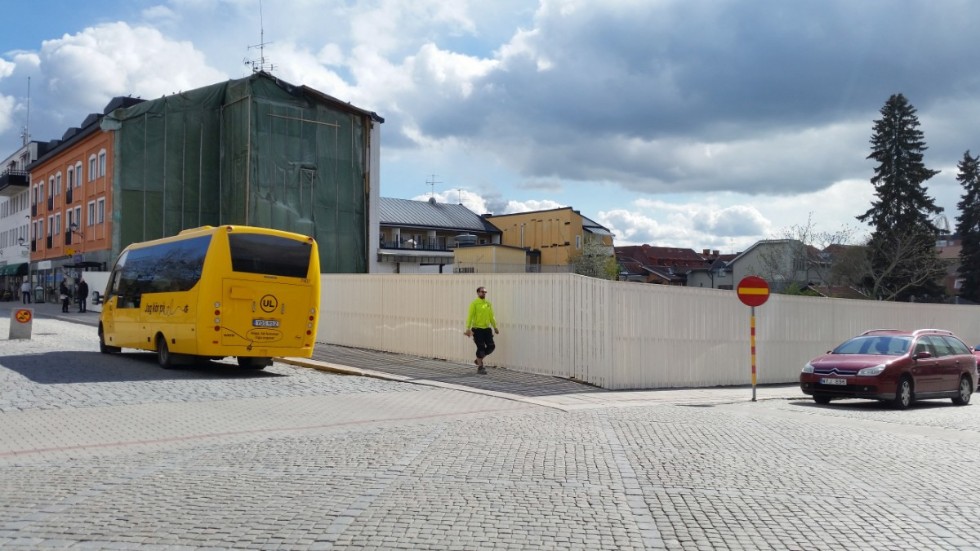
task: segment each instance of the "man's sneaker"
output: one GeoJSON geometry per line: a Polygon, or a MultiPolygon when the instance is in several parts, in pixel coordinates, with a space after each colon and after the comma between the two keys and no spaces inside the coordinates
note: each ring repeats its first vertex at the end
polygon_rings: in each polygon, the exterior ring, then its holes
{"type": "Polygon", "coordinates": [[[478,366],[477,374],[483,375],[487,374],[487,371],[485,367],[481,366],[479,368],[478,366]]]}

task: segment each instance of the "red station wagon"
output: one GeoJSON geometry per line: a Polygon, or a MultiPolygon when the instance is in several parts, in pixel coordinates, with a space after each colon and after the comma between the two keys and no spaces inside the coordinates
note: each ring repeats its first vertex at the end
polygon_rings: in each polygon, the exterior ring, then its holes
{"type": "Polygon", "coordinates": [[[972,350],[950,331],[935,329],[921,329],[913,331],[889,330],[871,330],[846,341],[833,350],[808,362],[803,368],[800,377],[801,390],[819,404],[826,404],[835,398],[864,398],[886,401],[901,409],[908,408],[914,400],[948,398],[956,405],[967,405],[978,382],[977,358],[972,350]]]}

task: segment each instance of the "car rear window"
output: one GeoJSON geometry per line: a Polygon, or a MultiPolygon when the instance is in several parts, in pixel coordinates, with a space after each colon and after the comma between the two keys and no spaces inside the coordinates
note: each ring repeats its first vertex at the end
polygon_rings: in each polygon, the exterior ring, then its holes
{"type": "Polygon", "coordinates": [[[943,338],[951,349],[952,349],[954,354],[963,355],[968,355],[972,353],[968,346],[957,338],[949,336],[945,336],[941,338],[943,338]]]}

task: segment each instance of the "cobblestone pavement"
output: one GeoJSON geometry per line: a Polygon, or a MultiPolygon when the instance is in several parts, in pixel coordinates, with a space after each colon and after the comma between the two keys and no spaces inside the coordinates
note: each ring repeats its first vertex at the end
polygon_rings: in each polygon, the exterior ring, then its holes
{"type": "Polygon", "coordinates": [[[315,369],[279,362],[261,372],[242,371],[227,361],[193,369],[161,370],[149,353],[99,355],[92,322],[50,318],[39,312],[31,341],[7,340],[9,315],[0,322],[0,549],[725,549],[980,549],[980,484],[980,406],[955,407],[948,401],[927,402],[902,412],[871,402],[849,401],[819,407],[791,388],[759,388],[760,401],[750,402],[744,388],[611,393],[565,381],[497,370],[478,378],[471,367],[324,346],[315,369]]]}

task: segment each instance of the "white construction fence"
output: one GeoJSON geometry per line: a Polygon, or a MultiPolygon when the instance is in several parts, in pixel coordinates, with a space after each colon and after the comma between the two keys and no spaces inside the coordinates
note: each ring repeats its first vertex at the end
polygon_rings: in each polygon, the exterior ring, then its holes
{"type": "MultiPolygon", "coordinates": [[[[665,286],[601,280],[570,274],[343,275],[324,275],[318,342],[441,359],[471,365],[476,347],[463,334],[466,312],[478,286],[486,286],[500,329],[496,350],[486,363],[514,370],[571,378],[608,389],[643,389],[751,384],[751,308],[742,304],[734,291],[665,286]]],[[[980,306],[880,302],[774,295],[762,306],[755,308],[757,384],[796,382],[803,363],[856,334],[872,328],[940,328],[952,330],[972,346],[980,343],[980,306]]]]}
{"type": "MultiPolygon", "coordinates": [[[[496,338],[497,349],[486,363],[510,369],[573,379],[611,390],[742,385],[751,384],[750,310],[730,291],[607,281],[570,274],[323,274],[318,342],[433,358],[472,365],[475,347],[463,334],[466,312],[478,286],[486,286],[501,332],[496,338]]],[[[765,304],[755,309],[757,384],[796,382],[803,363],[854,335],[872,328],[939,328],[952,330],[971,346],[980,344],[980,306],[882,302],[772,295],[765,304]]],[[[85,272],[91,290],[103,291],[108,273],[85,272]]]]}

